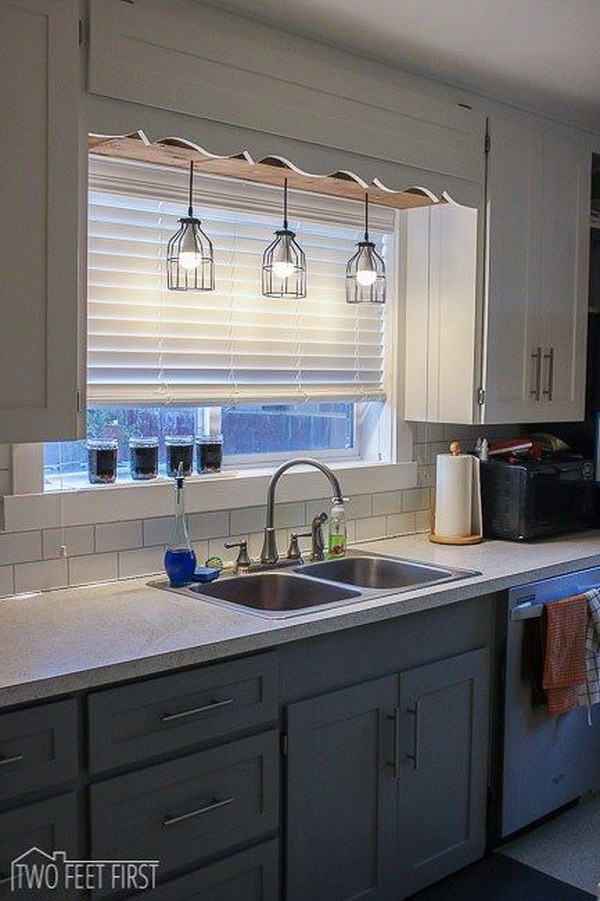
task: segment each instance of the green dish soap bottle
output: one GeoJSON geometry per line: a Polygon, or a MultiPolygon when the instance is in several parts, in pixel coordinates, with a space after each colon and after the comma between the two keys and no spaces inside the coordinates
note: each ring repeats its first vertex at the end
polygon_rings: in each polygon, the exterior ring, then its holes
{"type": "Polygon", "coordinates": [[[345,510],[343,500],[339,498],[334,498],[329,519],[328,542],[328,559],[344,557],[346,553],[347,533],[345,510]]]}
{"type": "Polygon", "coordinates": [[[175,482],[175,513],[171,538],[164,557],[164,567],[172,587],[180,587],[191,582],[196,568],[196,556],[189,539],[185,514],[183,465],[180,461],[175,482]]]}

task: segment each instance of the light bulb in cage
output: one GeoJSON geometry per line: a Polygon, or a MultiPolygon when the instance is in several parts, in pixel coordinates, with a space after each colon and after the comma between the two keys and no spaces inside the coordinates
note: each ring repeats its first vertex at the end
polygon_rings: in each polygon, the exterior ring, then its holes
{"type": "Polygon", "coordinates": [[[190,166],[188,215],[179,219],[180,227],[170,240],[167,247],[167,286],[170,291],[211,291],[215,289],[214,266],[214,255],[212,243],[201,227],[201,221],[194,216],[192,200],[193,194],[193,161],[190,166]]]}
{"type": "Polygon", "coordinates": [[[262,295],[269,297],[292,298],[301,298],[306,296],[306,260],[305,255],[297,241],[295,233],[288,227],[287,209],[288,199],[288,180],[284,179],[284,196],[283,227],[275,232],[275,236],[264,252],[262,264],[262,295]]]}
{"type": "Polygon", "coordinates": [[[365,225],[364,240],[357,243],[357,250],[347,263],[346,272],[346,303],[385,303],[386,283],[385,264],[382,258],[377,252],[375,245],[369,238],[368,225],[368,194],[365,194],[365,225]]]}

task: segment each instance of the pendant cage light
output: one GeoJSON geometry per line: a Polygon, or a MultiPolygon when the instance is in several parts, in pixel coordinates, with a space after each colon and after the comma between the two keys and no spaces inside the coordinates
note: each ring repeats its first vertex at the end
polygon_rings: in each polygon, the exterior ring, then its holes
{"type": "Polygon", "coordinates": [[[190,167],[188,216],[179,219],[180,227],[169,241],[167,248],[167,290],[176,291],[211,291],[215,290],[214,255],[212,242],[201,228],[201,221],[193,214],[193,173],[194,165],[192,160],[190,167]]]}
{"type": "Polygon", "coordinates": [[[346,270],[346,302],[350,304],[367,303],[384,304],[386,296],[386,285],[385,264],[382,258],[377,252],[374,243],[369,239],[368,224],[369,205],[368,198],[368,193],[365,193],[365,225],[364,240],[357,243],[357,250],[347,263],[346,270]]]}
{"type": "Polygon", "coordinates": [[[264,252],[262,263],[262,294],[267,297],[288,298],[306,298],[306,259],[303,251],[295,239],[295,234],[288,226],[288,180],[284,179],[284,190],[283,227],[275,232],[275,237],[264,252]]]}

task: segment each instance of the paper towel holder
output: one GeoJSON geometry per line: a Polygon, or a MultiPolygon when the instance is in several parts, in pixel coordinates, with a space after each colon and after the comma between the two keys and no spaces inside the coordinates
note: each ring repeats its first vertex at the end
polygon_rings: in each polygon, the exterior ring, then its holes
{"type": "MultiPolygon", "coordinates": [[[[483,541],[483,536],[481,532],[467,536],[460,537],[456,536],[451,537],[439,536],[435,534],[435,491],[431,489],[430,496],[430,523],[429,542],[445,545],[474,545],[483,541]]],[[[449,451],[453,456],[457,456],[461,454],[461,446],[459,442],[454,441],[449,444],[449,451]]]]}

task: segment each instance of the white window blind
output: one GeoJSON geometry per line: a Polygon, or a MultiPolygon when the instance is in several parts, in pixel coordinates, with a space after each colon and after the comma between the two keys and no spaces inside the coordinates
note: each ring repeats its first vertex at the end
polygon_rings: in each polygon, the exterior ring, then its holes
{"type": "MultiPolygon", "coordinates": [[[[186,208],[185,174],[102,160],[92,168],[89,213],[88,403],[137,405],[167,403],[215,405],[264,402],[294,403],[300,400],[355,400],[383,398],[385,306],[345,304],[345,264],[361,234],[361,204],[294,193],[290,195],[290,224],[306,254],[308,297],[298,300],[263,298],[260,291],[261,256],[275,229],[280,227],[281,199],[279,190],[218,179],[198,178],[194,207],[215,247],[216,291],[208,293],[166,291],[165,248],[186,208]]],[[[391,210],[374,210],[371,234],[391,269],[394,219],[391,210]]]]}

